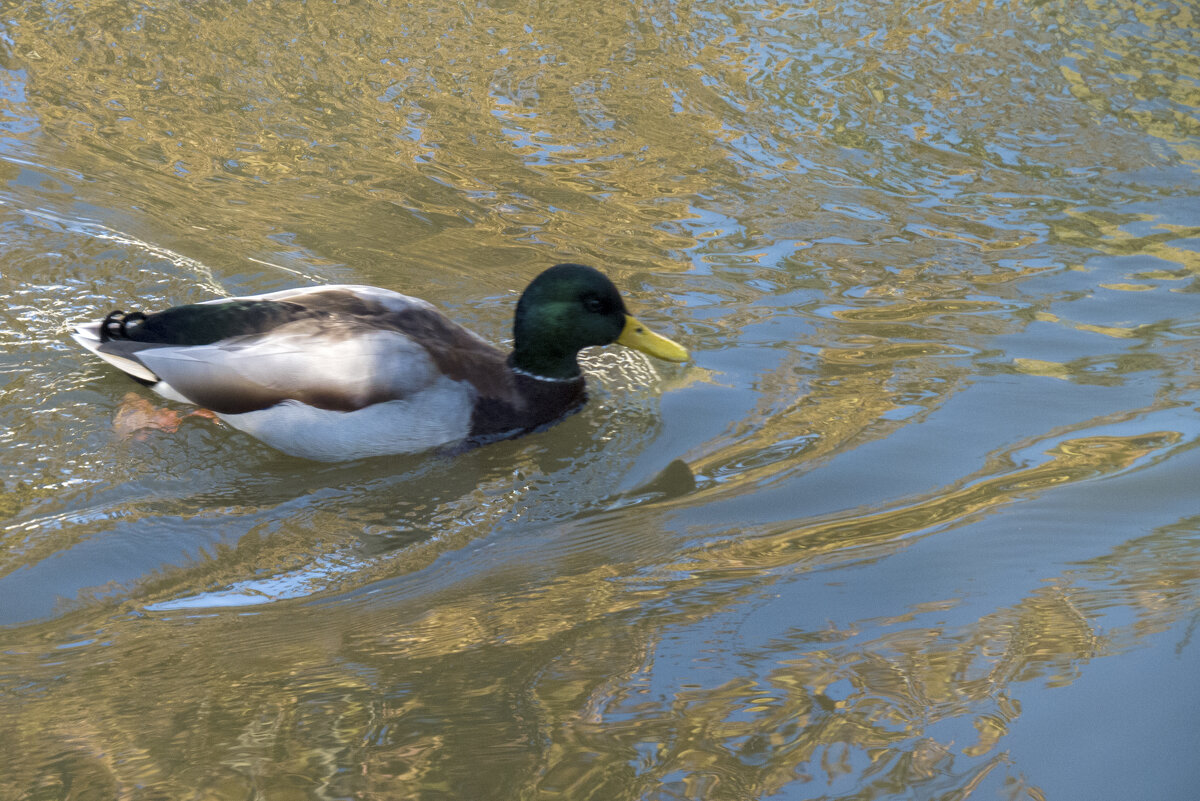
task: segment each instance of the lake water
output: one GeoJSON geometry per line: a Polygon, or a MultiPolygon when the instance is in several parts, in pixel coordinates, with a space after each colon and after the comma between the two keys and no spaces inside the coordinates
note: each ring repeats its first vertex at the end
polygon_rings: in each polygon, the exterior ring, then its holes
{"type": "Polygon", "coordinates": [[[1192,801],[1200,789],[1200,12],[1187,0],[1087,2],[433,2],[28,0],[0,4],[0,799],[15,799],[1098,799],[1192,801]],[[153,397],[70,342],[69,326],[107,313],[318,283],[371,283],[426,298],[490,340],[506,343],[516,294],[545,266],[570,259],[610,273],[642,320],[692,349],[689,365],[651,364],[615,346],[587,356],[593,399],[583,412],[540,434],[468,451],[325,465],[293,459],[201,418],[129,439],[112,428],[126,392],[153,397]]]}

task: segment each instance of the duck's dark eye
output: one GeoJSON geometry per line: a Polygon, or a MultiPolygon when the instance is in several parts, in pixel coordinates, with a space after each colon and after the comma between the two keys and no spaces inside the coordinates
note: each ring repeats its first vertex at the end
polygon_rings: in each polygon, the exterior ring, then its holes
{"type": "Polygon", "coordinates": [[[588,312],[600,314],[604,312],[605,308],[603,301],[599,297],[593,296],[588,296],[583,299],[583,305],[588,312]]]}

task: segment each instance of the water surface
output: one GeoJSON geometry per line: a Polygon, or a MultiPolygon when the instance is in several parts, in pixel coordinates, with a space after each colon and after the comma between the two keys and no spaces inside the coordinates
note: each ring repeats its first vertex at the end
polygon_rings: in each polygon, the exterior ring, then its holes
{"type": "Polygon", "coordinates": [[[1200,26],[1188,2],[629,3],[157,2],[30,0],[0,6],[0,593],[0,798],[9,799],[962,799],[1192,799],[1200,782],[1200,644],[1200,26]],[[592,403],[549,431],[475,450],[324,465],[293,459],[206,420],[128,440],[113,432],[114,415],[132,384],[70,343],[69,326],[116,308],[152,307],[317,283],[372,283],[426,298],[493,341],[506,342],[516,293],[545,266],[564,259],[601,266],[624,290],[638,317],[692,349],[690,365],[651,364],[614,348],[588,355],[592,403]]]}

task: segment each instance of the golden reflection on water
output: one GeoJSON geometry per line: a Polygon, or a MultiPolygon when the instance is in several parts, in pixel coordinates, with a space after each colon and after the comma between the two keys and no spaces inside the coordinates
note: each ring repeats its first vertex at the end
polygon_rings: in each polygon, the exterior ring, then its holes
{"type": "MultiPolygon", "coordinates": [[[[794,634],[808,643],[801,658],[776,645],[778,663],[761,676],[678,690],[668,706],[655,696],[636,701],[665,632],[710,618],[743,602],[799,565],[818,566],[823,553],[875,558],[919,531],[968,519],[985,508],[1097,472],[1125,469],[1176,438],[1152,433],[1144,437],[1067,439],[1049,451],[1046,464],[964,488],[917,508],[860,516],[853,521],[708,545],[649,581],[629,574],[629,566],[598,566],[506,595],[454,592],[396,627],[393,608],[350,607],[335,628],[310,629],[311,611],[273,620],[269,629],[232,617],[156,623],[137,616],[108,620],[106,657],[69,683],[76,711],[63,719],[57,697],[24,697],[26,728],[11,732],[19,753],[55,753],[77,781],[92,772],[117,789],[198,779],[169,775],[144,738],[170,736],[196,758],[218,756],[192,752],[196,714],[202,731],[215,724],[204,710],[211,698],[216,714],[242,716],[229,702],[250,713],[238,737],[245,750],[221,748],[219,761],[229,771],[223,780],[204,776],[211,798],[235,797],[249,789],[241,776],[256,775],[275,795],[313,771],[321,749],[287,753],[303,705],[329,705],[336,718],[319,720],[330,766],[344,760],[346,749],[361,751],[362,791],[386,797],[417,797],[416,787],[455,761],[471,761],[445,733],[412,726],[414,720],[455,708],[465,721],[486,712],[486,699],[531,693],[528,712],[552,745],[540,755],[539,792],[567,795],[616,792],[637,744],[653,744],[654,756],[634,788],[678,773],[708,793],[762,795],[801,781],[855,772],[853,754],[872,754],[898,786],[932,780],[949,772],[955,751],[924,732],[941,722],[967,716],[979,738],[959,745],[965,758],[991,753],[1021,709],[1005,688],[1037,679],[1053,686],[1071,682],[1085,662],[1129,646],[1129,633],[1100,634],[1089,616],[1115,599],[1087,584],[1097,576],[1126,575],[1120,563],[1144,557],[1142,544],[1069,572],[1022,600],[958,631],[926,622],[958,606],[955,600],[925,603],[889,620],[794,634]],[[385,675],[448,671],[447,660],[480,661],[499,642],[511,658],[527,653],[537,672],[475,677],[466,692],[458,679],[439,689],[382,703],[370,700],[379,681],[334,665],[359,663],[385,675]],[[177,705],[151,715],[126,703],[134,697],[177,698],[177,705]],[[178,670],[173,644],[184,645],[188,669],[178,670]],[[359,742],[365,728],[383,738],[373,746],[359,742]],[[223,649],[198,649],[195,643],[218,639],[223,649]],[[628,724],[613,724],[608,711],[615,706],[628,724]],[[849,684],[832,698],[825,692],[840,681],[849,684]],[[898,753],[911,747],[911,758],[895,762],[898,753]]],[[[1143,609],[1134,637],[1144,636],[1196,600],[1192,593],[1169,591],[1193,583],[1200,561],[1140,566],[1141,582],[1125,600],[1143,609]]],[[[23,671],[33,677],[49,669],[33,639],[23,671]]],[[[650,507],[639,512],[638,526],[664,525],[650,507]]],[[[33,778],[19,771],[8,779],[18,788],[33,778]]],[[[514,732],[513,752],[526,752],[525,737],[514,732]]],[[[973,777],[995,766],[998,755],[973,770],[973,777]]],[[[94,644],[78,656],[91,662],[94,644]]]]}
{"type": "Polygon", "coordinates": [[[1062,26],[1064,39],[1071,43],[1060,69],[1074,96],[1110,115],[1133,122],[1153,135],[1168,141],[1187,142],[1200,134],[1200,88],[1200,60],[1194,55],[1179,57],[1189,46],[1189,32],[1196,29],[1195,9],[1186,3],[1151,5],[1127,1],[1113,3],[1092,1],[1083,4],[1090,13],[1064,16],[1051,6],[1046,16],[1062,26]],[[1137,43],[1136,49],[1130,48],[1131,40],[1137,43]]]}
{"type": "MultiPolygon", "coordinates": [[[[1036,711],[1095,683],[1152,708],[1154,692],[1090,669],[1166,650],[1155,677],[1193,658],[1199,569],[1194,496],[1200,355],[1194,305],[1200,234],[1194,222],[1198,67],[1192,9],[1181,3],[627,4],[156,3],[9,4],[0,45],[0,227],[4,240],[0,464],[0,737],[2,798],[463,798],[1058,797],[1042,786],[1078,788],[1066,768],[1037,765],[1036,711]],[[430,297],[494,339],[504,339],[513,293],[548,260],[602,262],[639,306],[681,332],[700,364],[658,375],[621,360],[593,364],[593,404],[551,431],[469,453],[329,468],[307,466],[210,426],[122,446],[110,434],[112,404],[128,387],[63,344],[68,323],[126,303],[157,304],[315,281],[375,282],[430,297]]],[[[1163,754],[1192,734],[1159,711],[1163,754]]],[[[1103,743],[1144,759],[1119,719],[1103,743]]],[[[1188,780],[1183,758],[1159,780],[1188,780]]]]}
{"type": "Polygon", "coordinates": [[[387,232],[387,241],[322,241],[330,257],[369,264],[392,255],[394,242],[404,242],[410,257],[450,271],[481,260],[503,269],[550,251],[620,258],[626,265],[648,260],[669,268],[661,254],[693,244],[657,224],[688,217],[685,198],[703,189],[710,171],[724,172],[720,151],[707,146],[718,126],[711,114],[673,114],[672,90],[653,70],[617,71],[638,50],[652,52],[659,45],[657,29],[640,21],[635,8],[572,10],[569,22],[544,14],[536,32],[507,8],[354,4],[165,5],[147,9],[101,0],[82,7],[81,38],[52,38],[56,29],[41,22],[42,6],[28,3],[16,16],[29,16],[14,55],[32,66],[30,99],[46,136],[62,145],[65,165],[93,175],[99,165],[137,163],[140,172],[123,178],[134,193],[154,200],[139,210],[150,218],[182,214],[210,243],[221,236],[236,212],[238,236],[271,237],[284,219],[303,243],[321,214],[359,221],[358,230],[387,232]],[[691,143],[688,171],[673,171],[666,155],[691,143]],[[483,48],[461,31],[468,25],[506,46],[483,48]],[[91,90],[87,106],[62,101],[83,87],[91,90]],[[552,128],[543,128],[548,104],[555,109],[552,128]]]}

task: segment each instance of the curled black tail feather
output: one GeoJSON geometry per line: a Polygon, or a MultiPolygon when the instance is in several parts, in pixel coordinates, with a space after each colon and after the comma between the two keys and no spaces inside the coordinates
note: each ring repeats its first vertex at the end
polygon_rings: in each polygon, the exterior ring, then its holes
{"type": "Polygon", "coordinates": [[[107,315],[99,326],[99,337],[101,342],[117,339],[123,340],[131,339],[127,329],[128,323],[136,323],[146,320],[146,315],[138,311],[127,313],[122,310],[114,310],[107,315]]]}

